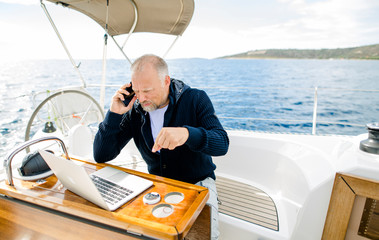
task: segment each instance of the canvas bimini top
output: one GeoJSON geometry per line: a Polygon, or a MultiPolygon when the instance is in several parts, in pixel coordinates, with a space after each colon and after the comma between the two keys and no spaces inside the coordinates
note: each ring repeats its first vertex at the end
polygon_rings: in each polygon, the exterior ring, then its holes
{"type": "Polygon", "coordinates": [[[46,0],[78,11],[86,15],[91,18],[99,24],[105,29],[108,22],[108,35],[115,36],[135,32],[148,32],[175,35],[182,35],[189,24],[193,15],[194,9],[194,0],[107,0],[46,0]],[[107,21],[107,3],[108,5],[108,21],[107,21]]]}

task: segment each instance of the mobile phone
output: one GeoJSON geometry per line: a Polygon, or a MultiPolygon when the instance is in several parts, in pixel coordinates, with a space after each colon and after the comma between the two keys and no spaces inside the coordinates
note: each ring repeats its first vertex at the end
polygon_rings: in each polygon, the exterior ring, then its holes
{"type": "Polygon", "coordinates": [[[132,88],[132,84],[131,86],[126,88],[125,90],[129,92],[131,94],[127,95],[123,94],[124,98],[123,102],[126,107],[128,106],[133,97],[134,97],[135,93],[132,88]]]}

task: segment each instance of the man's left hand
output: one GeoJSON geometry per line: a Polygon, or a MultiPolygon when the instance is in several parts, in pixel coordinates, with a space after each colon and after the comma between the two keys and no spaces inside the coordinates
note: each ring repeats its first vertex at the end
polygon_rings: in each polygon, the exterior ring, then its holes
{"type": "Polygon", "coordinates": [[[165,127],[163,128],[162,128],[157,137],[153,146],[152,151],[153,152],[159,151],[161,149],[167,149],[172,150],[179,146],[183,145],[187,140],[189,136],[189,133],[187,128],[181,127],[165,127]]]}

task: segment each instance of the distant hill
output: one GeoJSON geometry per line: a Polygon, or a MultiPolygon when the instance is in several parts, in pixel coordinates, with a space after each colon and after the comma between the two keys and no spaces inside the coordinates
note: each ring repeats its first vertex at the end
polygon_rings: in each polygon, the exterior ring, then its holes
{"type": "Polygon", "coordinates": [[[348,48],[326,49],[278,49],[256,50],[246,52],[233,55],[225,56],[219,58],[241,58],[247,59],[275,58],[279,58],[302,59],[366,59],[379,60],[379,44],[371,45],[358,47],[348,48]]]}

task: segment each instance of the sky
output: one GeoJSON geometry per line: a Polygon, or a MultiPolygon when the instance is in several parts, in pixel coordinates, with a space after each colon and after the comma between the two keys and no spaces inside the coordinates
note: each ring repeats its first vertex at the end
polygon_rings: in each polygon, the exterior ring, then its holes
{"type": "MultiPolygon", "coordinates": [[[[188,28],[169,53],[166,58],[214,58],[253,50],[270,49],[310,49],[354,47],[379,43],[379,0],[373,0],[225,0],[195,0],[195,13],[188,28]]],[[[38,0],[0,0],[0,60],[57,59],[67,59],[67,56],[47,18],[41,8],[38,0]]],[[[74,59],[101,59],[103,55],[103,40],[104,30],[92,20],[75,11],[46,2],[47,7],[70,52],[74,59]]],[[[131,36],[126,49],[126,53],[131,59],[146,53],[152,53],[163,56],[175,37],[163,35],[148,35],[139,33],[131,36]]],[[[108,42],[107,58],[123,58],[112,41],[108,42]]],[[[124,37],[119,39],[120,43],[124,42],[124,37]]]]}

